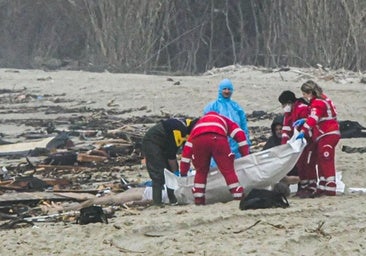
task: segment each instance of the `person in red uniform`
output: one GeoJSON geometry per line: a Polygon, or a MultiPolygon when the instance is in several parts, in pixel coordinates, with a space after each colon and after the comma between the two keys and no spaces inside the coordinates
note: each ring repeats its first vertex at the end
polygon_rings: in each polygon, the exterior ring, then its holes
{"type": "Polygon", "coordinates": [[[305,119],[300,119],[295,122],[293,126],[300,127],[300,132],[296,139],[301,139],[308,136],[314,144],[314,154],[318,168],[319,183],[318,186],[317,191],[314,196],[326,195],[331,196],[336,196],[336,181],[335,158],[335,148],[341,138],[340,133],[336,109],[332,101],[324,94],[322,89],[318,84],[311,80],[309,80],[300,87],[304,97],[309,100],[311,110],[309,116],[305,119]]]}
{"type": "Polygon", "coordinates": [[[189,137],[183,148],[180,166],[180,176],[186,176],[189,169],[191,160],[196,170],[192,191],[196,205],[205,205],[205,191],[207,179],[210,167],[210,159],[213,157],[220,171],[223,175],[229,190],[235,200],[240,200],[243,195],[244,189],[240,184],[234,168],[234,163],[235,155],[230,148],[227,137],[229,136],[235,140],[239,146],[239,151],[242,156],[249,155],[249,148],[245,133],[237,124],[224,116],[214,112],[209,112],[198,120],[191,132],[189,137]]]}
{"type": "MultiPolygon", "coordinates": [[[[282,139],[281,144],[285,144],[293,136],[294,130],[293,123],[299,119],[308,118],[310,111],[310,107],[308,103],[305,99],[301,98],[296,98],[295,94],[291,91],[287,90],[281,93],[278,99],[282,105],[284,112],[284,118],[282,132],[282,139]]],[[[307,140],[307,144],[302,153],[295,166],[298,175],[300,180],[298,188],[296,195],[301,198],[307,198],[312,196],[316,191],[317,187],[317,183],[316,166],[315,159],[312,155],[313,151],[313,143],[311,143],[311,140],[307,140]]]]}

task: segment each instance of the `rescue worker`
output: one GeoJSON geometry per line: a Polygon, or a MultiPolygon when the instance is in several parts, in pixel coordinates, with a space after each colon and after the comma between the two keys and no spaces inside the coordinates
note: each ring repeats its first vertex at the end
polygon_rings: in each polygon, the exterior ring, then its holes
{"type": "MultiPolygon", "coordinates": [[[[282,139],[281,143],[284,144],[293,136],[294,130],[293,123],[297,120],[308,117],[310,110],[309,103],[305,99],[301,98],[296,98],[295,94],[291,91],[287,90],[281,93],[278,99],[282,105],[284,112],[284,118],[282,132],[282,139]]],[[[296,164],[296,170],[300,180],[296,194],[297,197],[304,198],[311,197],[316,191],[317,187],[316,164],[315,162],[316,158],[312,157],[313,153],[313,148],[314,144],[309,140],[307,140],[307,144],[302,153],[296,164]]]]}
{"type": "MultiPolygon", "coordinates": [[[[142,151],[145,157],[147,170],[152,181],[152,196],[154,205],[162,205],[162,192],[165,183],[164,172],[165,168],[173,172],[178,173],[179,168],[176,156],[178,149],[182,146],[196,121],[192,121],[191,119],[180,119],[170,118],[172,119],[162,120],[148,130],[144,136],[142,142],[142,151]]],[[[168,198],[171,204],[177,204],[173,189],[167,189],[168,198]]]]}
{"type": "Polygon", "coordinates": [[[318,84],[311,80],[310,80],[301,85],[301,90],[304,97],[309,101],[311,110],[309,116],[304,119],[300,119],[295,122],[293,126],[300,127],[300,132],[296,139],[303,139],[305,136],[310,138],[314,144],[314,154],[318,168],[319,183],[318,186],[317,191],[313,196],[319,196],[323,195],[334,196],[336,195],[336,181],[335,158],[335,148],[341,138],[340,133],[336,109],[332,101],[324,94],[322,89],[318,84]]]}
{"type": "Polygon", "coordinates": [[[209,112],[200,118],[194,127],[183,149],[180,165],[180,176],[186,176],[189,169],[191,160],[196,170],[194,181],[194,185],[192,189],[194,200],[196,205],[205,205],[205,189],[210,166],[210,159],[213,157],[220,171],[223,175],[229,190],[235,200],[241,200],[244,191],[243,187],[239,184],[238,178],[234,169],[234,154],[231,150],[227,138],[228,136],[232,137],[238,144],[241,156],[245,156],[249,154],[249,148],[244,131],[234,122],[224,116],[214,112],[209,112]]]}
{"type": "MultiPolygon", "coordinates": [[[[246,114],[243,108],[236,102],[231,99],[232,95],[234,91],[234,87],[231,80],[227,79],[223,79],[219,84],[218,91],[218,96],[217,100],[211,102],[205,106],[204,111],[204,115],[211,111],[213,111],[228,118],[234,122],[245,132],[248,146],[251,146],[251,142],[249,136],[249,132],[247,124],[247,119],[246,114]]],[[[239,147],[235,140],[228,138],[229,140],[231,150],[235,154],[235,158],[239,158],[241,156],[239,151],[239,147]]],[[[210,166],[216,166],[213,160],[210,166]]]]}

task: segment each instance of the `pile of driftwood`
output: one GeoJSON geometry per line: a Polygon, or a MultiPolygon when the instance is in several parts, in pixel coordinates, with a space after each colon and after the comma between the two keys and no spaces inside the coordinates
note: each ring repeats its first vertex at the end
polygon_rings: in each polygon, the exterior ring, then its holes
{"type": "MultiPolygon", "coordinates": [[[[29,126],[34,127],[34,131],[30,131],[20,134],[17,138],[24,138],[23,142],[11,143],[5,140],[1,140],[0,151],[0,158],[2,162],[0,173],[0,219],[11,219],[4,227],[18,224],[24,225],[37,221],[74,221],[80,209],[92,205],[103,205],[105,211],[111,216],[116,209],[122,208],[127,209],[126,203],[131,202],[139,207],[149,205],[149,201],[142,198],[145,189],[144,184],[148,177],[141,151],[141,145],[142,137],[150,126],[161,120],[170,117],[165,115],[157,116],[148,116],[125,118],[117,118],[115,112],[107,110],[94,110],[86,117],[72,117],[61,120],[45,120],[31,119],[23,120],[29,126]]],[[[254,148],[260,150],[270,134],[270,127],[250,127],[254,148]]],[[[273,119],[276,114],[269,114],[262,111],[258,111],[248,116],[249,120],[262,119],[273,119]]],[[[58,111],[66,112],[71,110],[58,107],[58,111]]],[[[22,120],[7,120],[21,124],[22,120]]],[[[73,111],[81,113],[81,108],[73,111]]]]}
{"type": "MultiPolygon", "coordinates": [[[[139,208],[150,204],[149,200],[143,200],[143,193],[146,188],[144,183],[149,179],[141,152],[141,145],[142,137],[150,126],[171,116],[165,114],[122,118],[123,114],[144,110],[144,106],[138,109],[119,110],[114,109],[111,101],[111,108],[103,109],[94,109],[87,107],[80,107],[76,108],[64,103],[68,101],[65,94],[55,95],[39,95],[30,93],[26,88],[19,90],[0,90],[0,113],[6,115],[10,113],[23,113],[30,114],[31,118],[21,119],[3,118],[0,124],[31,127],[13,137],[9,137],[3,128],[0,137],[0,220],[6,220],[2,229],[22,225],[29,225],[36,221],[75,221],[80,209],[93,205],[102,205],[108,217],[113,216],[114,211],[123,208],[129,214],[136,214],[136,208],[131,208],[131,203],[139,208]],[[36,118],[39,113],[56,116],[56,118],[36,118]],[[47,104],[34,106],[33,101],[46,100],[47,104]]],[[[260,151],[271,133],[269,126],[249,126],[252,143],[251,152],[260,151]]],[[[260,111],[255,111],[248,115],[248,121],[253,124],[258,120],[267,120],[270,124],[277,114],[260,111]]],[[[358,127],[351,123],[347,123],[348,135],[352,137],[355,133],[349,129],[354,128],[362,132],[363,127],[358,127]]],[[[82,102],[73,105],[86,105],[82,102]]],[[[181,117],[185,115],[175,115],[181,117]]]]}

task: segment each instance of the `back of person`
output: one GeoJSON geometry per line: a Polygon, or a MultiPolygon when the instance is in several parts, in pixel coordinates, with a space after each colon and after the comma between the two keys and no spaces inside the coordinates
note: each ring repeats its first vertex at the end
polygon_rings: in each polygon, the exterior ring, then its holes
{"type": "Polygon", "coordinates": [[[239,200],[242,198],[243,188],[240,184],[234,168],[234,155],[231,151],[227,138],[229,135],[238,143],[241,156],[249,155],[249,149],[244,132],[236,123],[225,117],[215,112],[209,112],[198,120],[191,133],[183,149],[180,165],[180,172],[181,176],[186,176],[189,169],[191,159],[196,171],[192,192],[195,199],[195,204],[200,205],[205,204],[205,193],[207,178],[209,171],[211,157],[216,161],[218,168],[222,174],[234,199],[239,200]]]}

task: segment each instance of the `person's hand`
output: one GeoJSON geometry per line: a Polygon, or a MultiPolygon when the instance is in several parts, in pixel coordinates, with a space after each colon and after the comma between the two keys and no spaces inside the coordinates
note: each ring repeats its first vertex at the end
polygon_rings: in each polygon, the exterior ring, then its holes
{"type": "Polygon", "coordinates": [[[296,140],[301,139],[303,139],[305,137],[304,133],[301,132],[297,135],[296,140]]]}
{"type": "Polygon", "coordinates": [[[176,170],[173,172],[174,174],[175,175],[178,177],[180,177],[180,171],[179,170],[176,170]]]}
{"type": "Polygon", "coordinates": [[[295,121],[292,126],[294,127],[298,127],[303,125],[305,123],[306,119],[299,119],[295,121]]]}

